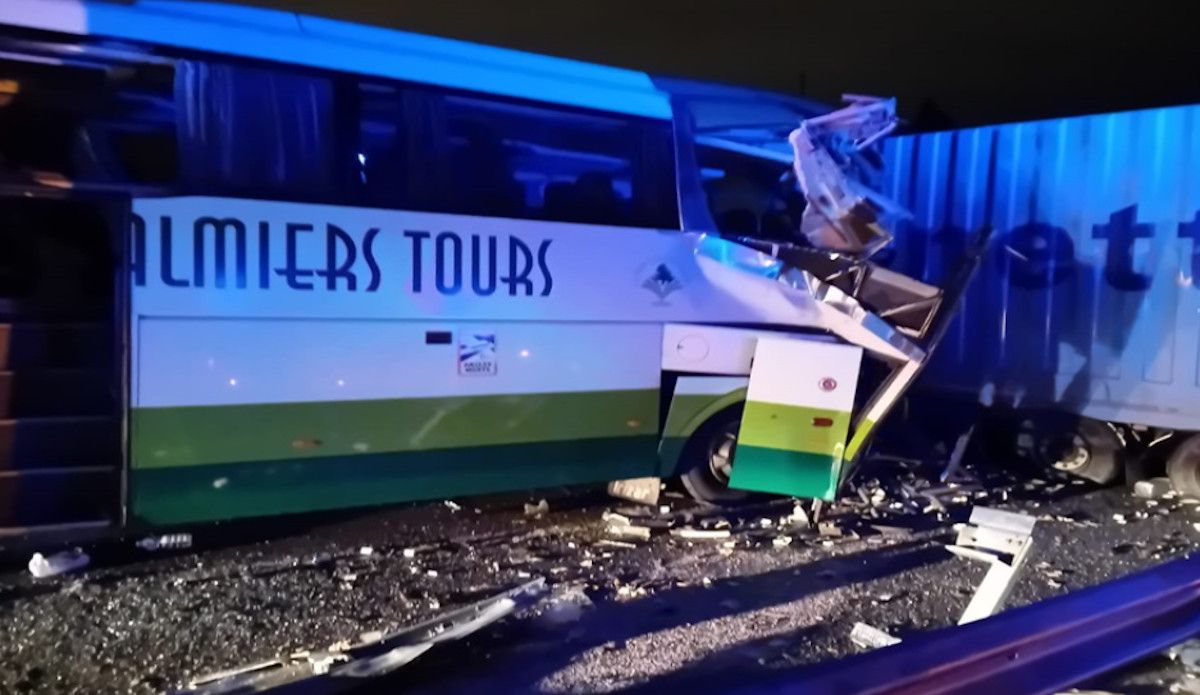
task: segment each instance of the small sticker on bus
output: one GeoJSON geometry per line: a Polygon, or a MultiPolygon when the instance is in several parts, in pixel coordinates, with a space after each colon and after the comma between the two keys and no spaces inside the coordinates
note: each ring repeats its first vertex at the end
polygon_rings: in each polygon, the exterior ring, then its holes
{"type": "Polygon", "coordinates": [[[488,332],[469,331],[460,333],[458,348],[458,372],[460,376],[494,376],[497,372],[496,349],[496,341],[495,334],[488,332]]]}

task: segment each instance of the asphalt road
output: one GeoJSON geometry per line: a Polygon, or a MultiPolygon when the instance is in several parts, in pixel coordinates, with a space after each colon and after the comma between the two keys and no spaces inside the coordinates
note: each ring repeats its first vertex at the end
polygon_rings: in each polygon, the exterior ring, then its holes
{"type": "MultiPolygon", "coordinates": [[[[432,503],[332,517],[210,528],[197,533],[198,548],[173,555],[140,553],[126,546],[94,548],[94,565],[79,573],[37,581],[15,566],[0,575],[0,692],[165,692],[210,672],[358,639],[362,633],[394,630],[540,576],[551,588],[538,605],[465,640],[430,652],[383,681],[366,684],[361,692],[509,692],[718,691],[776,669],[791,669],[860,651],[848,638],[854,622],[866,622],[900,637],[954,624],[983,574],[983,567],[945,552],[955,521],[965,521],[974,503],[1036,515],[1035,546],[1008,605],[1021,605],[1120,576],[1188,552],[1199,537],[1200,510],[1188,500],[1140,500],[1124,489],[1049,481],[1017,482],[1002,477],[935,495],[944,512],[922,491],[940,486],[922,470],[877,471],[882,481],[823,511],[824,530],[796,521],[791,500],[770,500],[736,510],[707,510],[677,496],[664,497],[665,510],[624,505],[590,489],[432,503]],[[617,511],[649,529],[649,540],[615,536],[605,511],[617,511]],[[687,527],[729,536],[692,540],[671,534],[687,527]],[[549,512],[527,514],[523,505],[546,496],[549,512]]],[[[1184,679],[1180,667],[1160,658],[1108,677],[1102,684],[1131,693],[1164,692],[1184,679]]]]}

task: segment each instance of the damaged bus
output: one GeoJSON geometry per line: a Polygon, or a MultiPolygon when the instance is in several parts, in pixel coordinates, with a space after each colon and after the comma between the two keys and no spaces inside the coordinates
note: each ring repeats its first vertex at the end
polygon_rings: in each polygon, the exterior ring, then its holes
{"type": "Polygon", "coordinates": [[[184,524],[648,476],[680,476],[698,499],[722,503],[752,490],[830,499],[888,411],[919,373],[970,277],[979,242],[944,291],[877,266],[867,259],[890,238],[882,219],[896,212],[843,176],[894,123],[888,102],[858,100],[829,119],[821,106],[793,99],[287,13],[198,3],[7,0],[0,8],[0,521],[4,534],[184,524]],[[802,120],[814,126],[792,138],[802,161],[746,143],[765,132],[781,145],[802,120]],[[849,147],[822,128],[848,128],[849,147]]]}

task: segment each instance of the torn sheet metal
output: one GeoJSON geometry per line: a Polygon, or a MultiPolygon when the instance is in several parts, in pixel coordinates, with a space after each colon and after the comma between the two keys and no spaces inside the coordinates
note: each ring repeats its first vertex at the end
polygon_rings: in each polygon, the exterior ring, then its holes
{"type": "Polygon", "coordinates": [[[863,351],[856,346],[783,338],[760,338],[756,347],[730,483],[733,488],[833,500],[840,478],[841,466],[863,351]]]}
{"type": "Polygon", "coordinates": [[[991,616],[1001,609],[1012,589],[1025,562],[1032,543],[1032,532],[1037,519],[1027,515],[975,506],[967,525],[960,525],[956,544],[946,546],[954,555],[986,563],[989,567],[958,623],[963,624],[991,616]]]}
{"type": "Polygon", "coordinates": [[[520,607],[531,605],[545,590],[544,579],[538,578],[492,597],[435,617],[425,622],[384,635],[370,634],[357,644],[315,652],[299,652],[285,659],[271,660],[199,678],[177,693],[196,695],[215,695],[227,693],[261,693],[284,687],[305,686],[305,692],[333,693],[357,687],[362,679],[385,675],[410,662],[438,644],[465,637],[511,614],[520,607]]]}

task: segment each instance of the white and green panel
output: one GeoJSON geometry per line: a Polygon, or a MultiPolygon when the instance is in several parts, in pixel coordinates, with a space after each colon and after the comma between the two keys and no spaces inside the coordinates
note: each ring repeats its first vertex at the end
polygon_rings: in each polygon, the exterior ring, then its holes
{"type": "Polygon", "coordinates": [[[679,473],[680,458],[687,443],[696,430],[715,414],[745,400],[748,376],[680,376],[676,381],[659,448],[661,463],[660,476],[671,476],[679,473]]]}
{"type": "Polygon", "coordinates": [[[656,472],[660,326],[655,324],[502,323],[346,320],[144,318],[137,322],[138,349],[131,428],[130,507],[137,519],[157,524],[277,514],[648,475],[656,472]]]}
{"type": "Polygon", "coordinates": [[[832,500],[838,485],[863,350],[856,346],[786,338],[760,338],[756,346],[730,484],[734,488],[832,500]]]}

